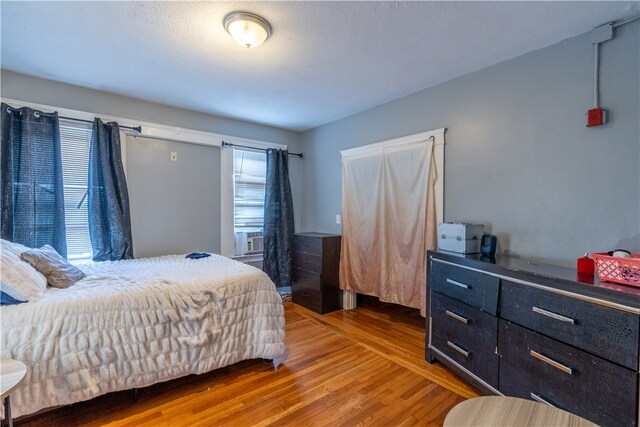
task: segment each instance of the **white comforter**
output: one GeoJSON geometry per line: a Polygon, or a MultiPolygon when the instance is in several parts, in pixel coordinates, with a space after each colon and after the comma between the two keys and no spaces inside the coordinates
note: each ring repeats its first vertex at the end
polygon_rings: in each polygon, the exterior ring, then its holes
{"type": "Polygon", "coordinates": [[[43,408],[86,400],[109,392],[145,386],[190,374],[199,374],[244,360],[257,358],[278,359],[285,355],[283,306],[281,299],[268,277],[258,269],[217,255],[193,261],[180,255],[125,261],[96,263],[80,266],[88,276],[68,289],[49,289],[40,301],[0,308],[0,358],[12,358],[24,362],[29,369],[25,381],[11,396],[13,417],[35,412],[43,408]]]}

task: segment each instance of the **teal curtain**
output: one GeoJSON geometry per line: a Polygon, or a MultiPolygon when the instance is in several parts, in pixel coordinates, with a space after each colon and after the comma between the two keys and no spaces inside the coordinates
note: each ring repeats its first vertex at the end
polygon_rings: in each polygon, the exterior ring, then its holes
{"type": "Polygon", "coordinates": [[[116,122],[104,123],[97,117],[93,124],[92,138],[89,159],[88,184],[88,203],[89,231],[93,252],[93,261],[121,260],[133,258],[133,250],[130,213],[128,190],[121,155],[121,146],[119,126],[116,122]]]}
{"type": "Polygon", "coordinates": [[[31,247],[40,247],[47,244],[55,248],[57,252],[66,258],[67,251],[66,240],[64,197],[61,148],[59,123],[57,113],[46,113],[25,107],[17,110],[2,102],[0,115],[1,121],[0,152],[0,189],[2,202],[1,215],[1,235],[4,239],[31,247]]]}
{"type": "Polygon", "coordinates": [[[277,287],[287,286],[291,285],[291,266],[294,225],[293,205],[288,170],[288,154],[287,150],[268,149],[266,156],[266,180],[264,214],[264,235],[263,268],[277,287]]]}

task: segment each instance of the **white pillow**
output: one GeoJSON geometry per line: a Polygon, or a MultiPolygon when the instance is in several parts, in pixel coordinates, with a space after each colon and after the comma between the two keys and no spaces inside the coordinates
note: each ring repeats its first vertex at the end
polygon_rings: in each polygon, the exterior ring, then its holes
{"type": "Polygon", "coordinates": [[[4,240],[0,240],[0,290],[15,299],[21,301],[34,301],[42,297],[46,288],[47,282],[45,277],[26,262],[20,259],[20,255],[24,250],[25,246],[17,244],[4,240]]]}
{"type": "Polygon", "coordinates": [[[33,249],[19,243],[7,241],[7,240],[0,239],[3,245],[5,245],[9,247],[14,252],[19,256],[24,252],[33,249]]]}

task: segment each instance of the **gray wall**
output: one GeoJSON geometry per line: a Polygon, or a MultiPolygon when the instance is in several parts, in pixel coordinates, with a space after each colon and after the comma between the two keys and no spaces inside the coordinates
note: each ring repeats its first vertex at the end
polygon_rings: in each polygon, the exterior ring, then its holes
{"type": "MultiPolygon", "coordinates": [[[[129,180],[135,255],[139,257],[202,250],[218,252],[220,248],[220,150],[216,148],[141,138],[128,138],[127,174],[129,180]],[[178,152],[178,162],[170,162],[169,154],[172,150],[178,152]]],[[[300,134],[296,132],[172,107],[100,91],[42,79],[2,70],[0,74],[0,93],[2,97],[58,107],[215,133],[288,145],[291,151],[300,151],[300,134]]],[[[301,223],[302,207],[302,171],[304,159],[290,158],[290,172],[297,225],[301,223]]]]}
{"type": "Polygon", "coordinates": [[[298,148],[300,134],[297,132],[178,108],[105,92],[38,78],[1,69],[0,80],[0,90],[2,97],[30,102],[130,119],[217,133],[227,135],[290,145],[298,148]]]}
{"type": "Polygon", "coordinates": [[[128,137],[127,146],[127,179],[130,198],[135,257],[142,257],[186,253],[195,251],[220,252],[220,149],[217,148],[143,138],[128,137]],[[171,152],[177,152],[177,161],[170,161],[171,152]]]}
{"type": "Polygon", "coordinates": [[[618,246],[640,251],[640,57],[640,21],[618,29],[616,38],[603,45],[601,51],[601,102],[609,110],[610,124],[597,128],[585,128],[585,113],[592,105],[593,52],[588,33],[548,47],[306,132],[302,136],[305,154],[303,230],[340,233],[335,217],[341,210],[341,161],[339,150],[442,127],[447,127],[445,159],[445,221],[482,222],[499,237],[501,247],[524,257],[573,266],[576,258],[588,251],[606,251],[618,246]]]}

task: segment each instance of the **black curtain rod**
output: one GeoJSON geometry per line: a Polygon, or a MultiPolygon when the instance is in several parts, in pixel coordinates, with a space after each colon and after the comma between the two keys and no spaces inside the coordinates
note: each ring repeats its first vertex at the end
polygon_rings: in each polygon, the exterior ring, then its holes
{"type": "MultiPolygon", "coordinates": [[[[267,151],[267,149],[253,147],[236,144],[229,143],[224,141],[222,141],[222,147],[238,147],[250,149],[254,150],[267,151]]],[[[296,153],[288,152],[288,155],[293,156],[300,157],[298,158],[303,158],[303,153],[296,153]]]]}
{"type": "MultiPolygon", "coordinates": [[[[58,118],[61,119],[69,120],[74,121],[88,123],[93,123],[93,121],[91,120],[80,119],[76,118],[59,116],[58,118]]],[[[140,126],[135,127],[125,126],[120,125],[119,127],[121,128],[128,129],[135,131],[141,134],[142,132],[142,127],[140,126]]]]}
{"type": "MultiPolygon", "coordinates": [[[[62,119],[74,121],[79,122],[89,123],[93,123],[93,120],[89,120],[74,118],[70,117],[58,116],[58,119],[62,119]]],[[[139,133],[142,133],[142,127],[140,126],[135,127],[125,126],[119,126],[120,128],[129,129],[135,131],[139,133]]],[[[36,110],[34,113],[34,116],[37,117],[41,114],[44,114],[48,115],[55,114],[53,113],[47,113],[36,110]]],[[[20,109],[16,109],[8,108],[8,112],[14,111],[18,111],[21,115],[21,111],[20,109]]]]}

